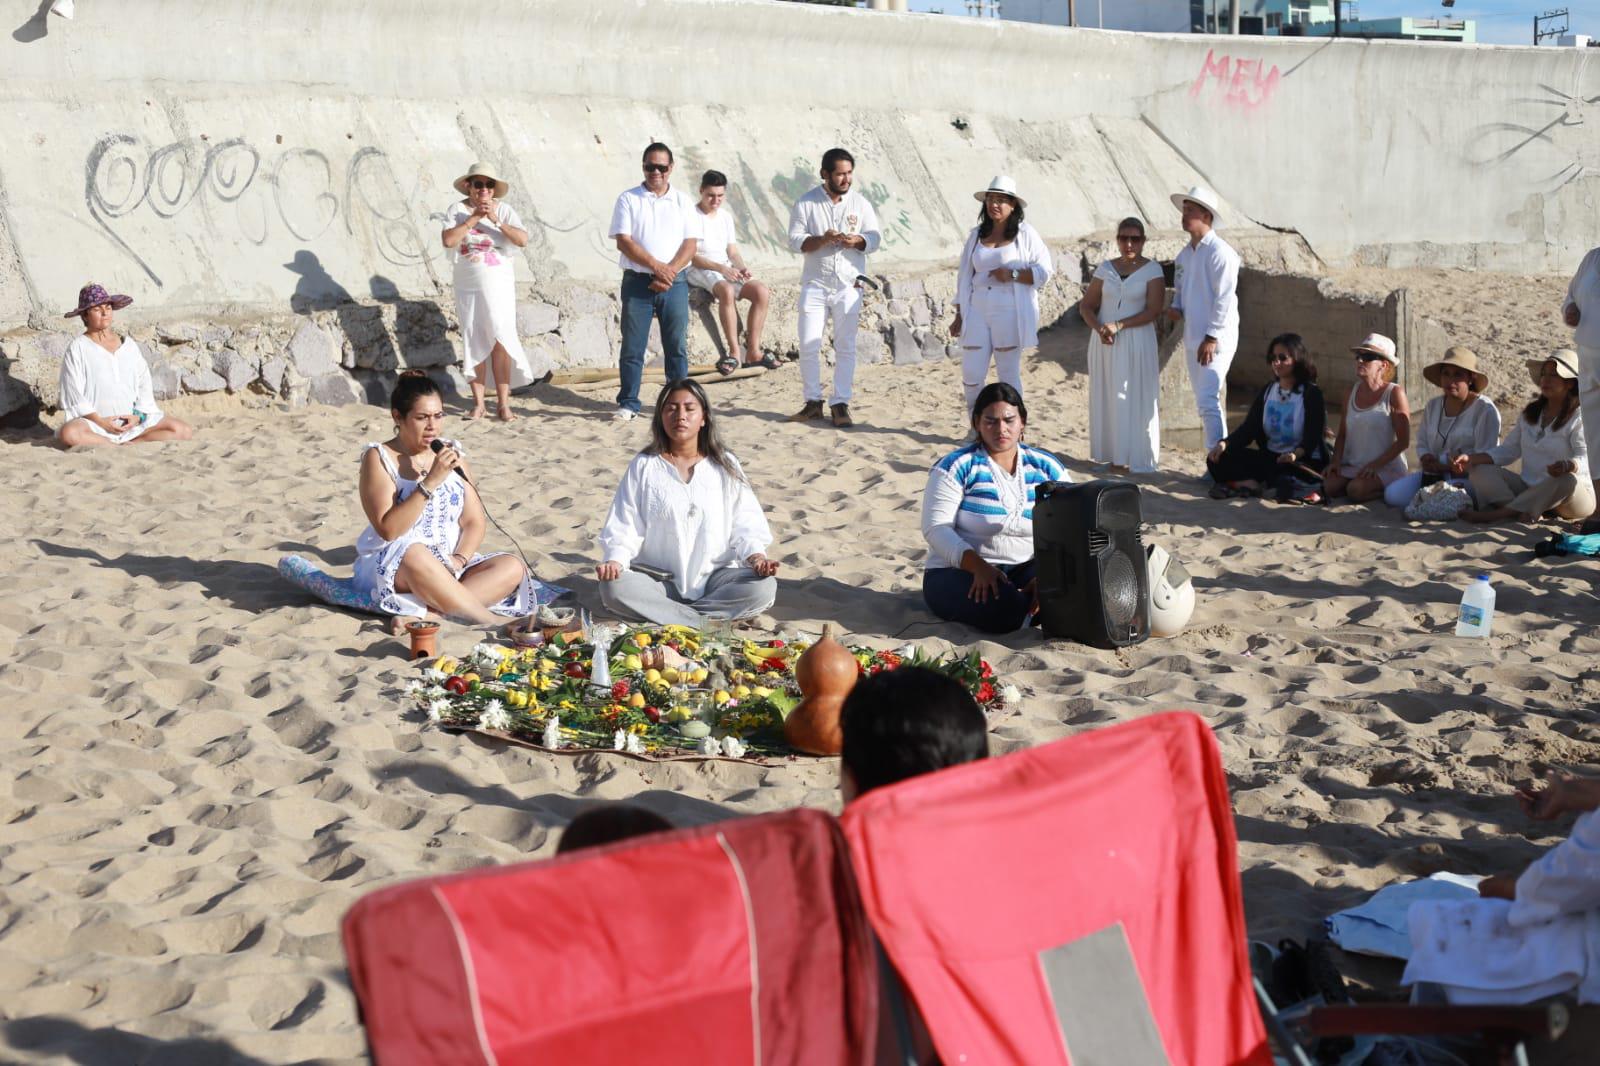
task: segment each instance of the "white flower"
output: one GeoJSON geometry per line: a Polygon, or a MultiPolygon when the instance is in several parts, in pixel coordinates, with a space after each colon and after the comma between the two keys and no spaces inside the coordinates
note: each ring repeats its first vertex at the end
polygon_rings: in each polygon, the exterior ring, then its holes
{"type": "Polygon", "coordinates": [[[440,721],[445,713],[449,708],[449,702],[444,700],[436,699],[427,702],[426,707],[429,721],[436,723],[440,721]]]}
{"type": "Polygon", "coordinates": [[[480,643],[473,647],[469,657],[478,667],[497,667],[504,656],[504,650],[494,644],[480,643]]]}
{"type": "Polygon", "coordinates": [[[613,750],[622,751],[626,750],[627,744],[626,739],[628,735],[625,731],[619,729],[615,731],[613,738],[613,750]]]}
{"type": "Polygon", "coordinates": [[[438,685],[431,685],[422,690],[422,695],[426,696],[431,699],[441,699],[447,696],[447,690],[438,685]]]}
{"type": "Polygon", "coordinates": [[[554,716],[546,724],[543,736],[543,746],[547,748],[559,749],[562,745],[559,716],[554,716]]]}
{"type": "Polygon", "coordinates": [[[724,755],[734,758],[740,758],[745,755],[747,748],[738,737],[728,736],[722,739],[721,748],[724,755]]]}
{"type": "Polygon", "coordinates": [[[1013,684],[1008,683],[1002,685],[999,690],[999,694],[1003,705],[1012,706],[1020,702],[1021,698],[1020,690],[1013,684]]]}
{"type": "Polygon", "coordinates": [[[625,751],[632,754],[644,754],[645,750],[643,743],[638,735],[633,733],[628,733],[626,737],[625,746],[625,751]]]}
{"type": "Polygon", "coordinates": [[[413,680],[408,682],[404,689],[405,693],[408,697],[414,697],[422,693],[425,687],[421,680],[413,680]]]}
{"type": "Polygon", "coordinates": [[[913,659],[916,655],[918,650],[915,645],[908,643],[899,648],[896,653],[903,659],[913,659]]]}
{"type": "Polygon", "coordinates": [[[721,743],[717,738],[708,736],[701,739],[697,749],[701,755],[708,756],[717,756],[721,754],[721,743]]]}
{"type": "Polygon", "coordinates": [[[491,699],[484,706],[478,722],[478,728],[488,730],[503,730],[508,729],[511,723],[510,716],[500,701],[496,699],[491,699]]]}
{"type": "Polygon", "coordinates": [[[436,685],[443,682],[448,675],[442,671],[432,667],[423,670],[423,678],[428,681],[436,685]]]}

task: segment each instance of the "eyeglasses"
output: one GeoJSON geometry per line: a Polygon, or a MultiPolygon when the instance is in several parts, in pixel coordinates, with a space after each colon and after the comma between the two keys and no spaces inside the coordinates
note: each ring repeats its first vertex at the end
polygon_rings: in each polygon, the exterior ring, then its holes
{"type": "Polygon", "coordinates": [[[671,168],[671,164],[647,163],[643,167],[644,171],[648,173],[655,173],[666,174],[671,168]]]}
{"type": "Polygon", "coordinates": [[[1288,362],[1293,362],[1293,356],[1287,353],[1281,352],[1275,352],[1270,354],[1268,358],[1270,363],[1288,362]]]}
{"type": "Polygon", "coordinates": [[[491,180],[475,180],[470,183],[470,187],[474,190],[492,190],[496,188],[497,183],[491,180]]]}
{"type": "Polygon", "coordinates": [[[1146,237],[1142,235],[1132,234],[1118,234],[1116,238],[1119,242],[1145,243],[1146,237]]]}

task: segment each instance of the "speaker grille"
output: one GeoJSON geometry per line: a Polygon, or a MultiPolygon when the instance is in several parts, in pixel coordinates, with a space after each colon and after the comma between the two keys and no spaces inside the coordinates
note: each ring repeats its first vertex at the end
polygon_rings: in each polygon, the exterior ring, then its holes
{"type": "Polygon", "coordinates": [[[1119,552],[1106,559],[1102,571],[1102,588],[1103,600],[1109,621],[1118,626],[1126,626],[1138,616],[1140,605],[1140,584],[1135,566],[1128,555],[1119,552]]]}
{"type": "Polygon", "coordinates": [[[1106,550],[1110,542],[1108,534],[1100,529],[1091,529],[1088,533],[1088,550],[1091,555],[1097,555],[1106,550]]]}

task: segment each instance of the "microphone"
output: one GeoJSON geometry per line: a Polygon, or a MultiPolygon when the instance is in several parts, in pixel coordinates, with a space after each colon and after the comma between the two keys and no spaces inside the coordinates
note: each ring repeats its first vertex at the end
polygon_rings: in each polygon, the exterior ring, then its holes
{"type": "MultiPolygon", "coordinates": [[[[442,451],[445,446],[442,440],[436,438],[430,442],[430,448],[436,455],[442,451]]],[[[470,485],[472,484],[461,468],[458,467],[453,470],[463,481],[470,485]]]]}

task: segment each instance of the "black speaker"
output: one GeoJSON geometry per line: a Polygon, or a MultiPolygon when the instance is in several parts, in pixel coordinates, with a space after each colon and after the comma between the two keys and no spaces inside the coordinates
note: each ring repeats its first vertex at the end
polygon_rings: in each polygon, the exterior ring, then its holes
{"type": "Polygon", "coordinates": [[[1149,636],[1149,593],[1146,557],[1141,538],[1142,521],[1139,486],[1128,482],[1099,480],[1083,484],[1048,482],[1038,487],[1033,512],[1033,523],[1037,585],[1042,627],[1047,634],[1105,648],[1119,647],[1141,642],[1149,636]]]}

